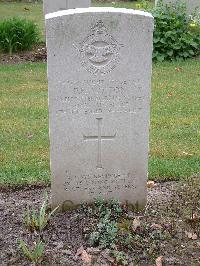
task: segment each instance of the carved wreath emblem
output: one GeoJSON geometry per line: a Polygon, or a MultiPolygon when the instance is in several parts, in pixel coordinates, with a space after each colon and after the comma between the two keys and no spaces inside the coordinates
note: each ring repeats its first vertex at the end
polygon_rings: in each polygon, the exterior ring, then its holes
{"type": "Polygon", "coordinates": [[[82,43],[80,43],[78,49],[80,54],[81,62],[84,68],[88,71],[93,74],[104,74],[108,73],[116,67],[118,62],[120,58],[119,51],[122,45],[120,44],[108,33],[106,28],[100,19],[91,29],[92,33],[84,39],[82,43]]]}

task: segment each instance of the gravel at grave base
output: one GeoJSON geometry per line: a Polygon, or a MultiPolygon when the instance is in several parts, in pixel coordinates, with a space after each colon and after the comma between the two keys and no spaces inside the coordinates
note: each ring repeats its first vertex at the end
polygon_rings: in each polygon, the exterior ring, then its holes
{"type": "Polygon", "coordinates": [[[0,64],[4,65],[11,64],[19,64],[26,63],[31,62],[29,63],[40,62],[46,62],[47,60],[47,55],[46,48],[45,44],[41,44],[33,47],[34,48],[30,51],[23,51],[16,54],[15,52],[12,56],[9,56],[9,54],[3,53],[0,56],[0,64]]]}
{"type": "MultiPolygon", "coordinates": [[[[35,188],[25,187],[23,189],[15,190],[9,189],[7,192],[4,188],[0,193],[0,265],[19,265],[21,266],[30,265],[30,263],[22,254],[19,248],[19,240],[21,239],[30,244],[34,242],[37,238],[36,233],[32,234],[23,226],[23,213],[25,206],[30,205],[37,207],[41,206],[44,199],[44,194],[46,190],[50,194],[50,188],[44,187],[35,188]]],[[[86,216],[80,210],[76,210],[57,215],[52,218],[51,222],[45,230],[42,236],[46,244],[45,249],[45,253],[41,265],[63,265],[76,266],[83,265],[79,257],[76,256],[77,250],[82,246],[96,259],[93,265],[98,266],[103,266],[116,265],[111,262],[109,262],[108,257],[105,253],[94,249],[94,254],[92,253],[92,249],[87,249],[87,245],[83,237],[84,231],[90,223],[86,216]]],[[[179,265],[188,266],[199,265],[198,263],[193,265],[193,261],[197,261],[198,252],[195,248],[196,242],[186,238],[184,239],[175,239],[175,243],[167,243],[163,246],[161,255],[165,257],[165,265],[179,265]],[[178,252],[182,248],[184,252],[178,252]]],[[[165,183],[159,184],[157,186],[148,190],[148,197],[147,212],[149,208],[153,208],[157,211],[169,202],[171,194],[171,187],[178,185],[174,182],[169,182],[165,183]]],[[[141,261],[143,262],[137,266],[152,266],[152,262],[149,265],[148,261],[141,261]]]]}

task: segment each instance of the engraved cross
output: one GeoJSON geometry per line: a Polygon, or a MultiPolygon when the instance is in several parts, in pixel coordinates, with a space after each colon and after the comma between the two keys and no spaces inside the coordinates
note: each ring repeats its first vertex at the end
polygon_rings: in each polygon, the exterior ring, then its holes
{"type": "Polygon", "coordinates": [[[98,142],[98,147],[97,164],[97,168],[99,169],[103,168],[102,165],[102,149],[101,145],[103,140],[113,140],[116,136],[116,132],[114,135],[110,136],[102,135],[102,122],[103,118],[96,118],[98,123],[98,135],[91,136],[87,136],[83,135],[84,140],[87,141],[97,140],[98,142]]]}

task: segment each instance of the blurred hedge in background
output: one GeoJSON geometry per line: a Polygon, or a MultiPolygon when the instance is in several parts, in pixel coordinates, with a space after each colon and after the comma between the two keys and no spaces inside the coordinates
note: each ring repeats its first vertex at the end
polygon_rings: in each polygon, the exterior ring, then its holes
{"type": "Polygon", "coordinates": [[[162,1],[155,7],[152,9],[150,6],[148,1],[141,1],[141,3],[137,5],[138,8],[144,10],[151,12],[154,17],[155,26],[154,33],[154,38],[153,40],[154,44],[153,59],[156,61],[160,61],[169,60],[167,61],[181,60],[194,57],[200,55],[200,23],[199,14],[188,15],[186,12],[186,6],[180,3],[172,4],[163,4],[162,1]]]}
{"type": "Polygon", "coordinates": [[[25,19],[15,18],[11,18],[13,19],[8,19],[0,22],[0,49],[4,52],[8,52],[11,56],[13,52],[28,50],[32,49],[33,45],[37,43],[39,39],[39,31],[37,25],[33,22],[25,19]]]}

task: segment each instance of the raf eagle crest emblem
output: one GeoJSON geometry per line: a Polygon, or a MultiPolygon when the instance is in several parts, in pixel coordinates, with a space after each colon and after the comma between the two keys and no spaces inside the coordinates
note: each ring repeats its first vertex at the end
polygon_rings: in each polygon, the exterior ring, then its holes
{"type": "Polygon", "coordinates": [[[120,44],[108,33],[106,28],[100,19],[91,29],[92,33],[84,39],[82,43],[79,44],[78,48],[80,55],[82,66],[88,71],[93,74],[106,74],[113,70],[117,65],[120,59],[119,52],[122,45],[120,44]]]}

